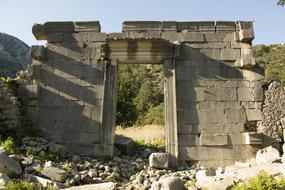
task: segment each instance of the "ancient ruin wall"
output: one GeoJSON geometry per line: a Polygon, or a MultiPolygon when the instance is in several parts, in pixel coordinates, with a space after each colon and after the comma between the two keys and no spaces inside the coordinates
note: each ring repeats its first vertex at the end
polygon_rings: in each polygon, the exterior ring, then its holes
{"type": "Polygon", "coordinates": [[[250,145],[262,145],[262,137],[256,133],[256,128],[252,130],[252,125],[256,127],[256,121],[261,120],[261,103],[263,100],[263,93],[260,80],[263,79],[263,70],[257,66],[253,57],[251,42],[254,37],[252,22],[204,22],[195,26],[188,25],[187,32],[183,31],[181,32],[185,42],[181,45],[182,49],[181,55],[176,61],[176,89],[177,111],[178,139],[178,155],[179,160],[190,161],[200,161],[210,165],[214,164],[221,165],[232,163],[236,160],[245,160],[254,155],[254,147],[250,145]]]}
{"type": "Polygon", "coordinates": [[[100,33],[100,22],[51,22],[33,26],[33,32],[38,40],[48,40],[46,46],[35,46],[31,49],[33,63],[29,68],[30,81],[26,86],[28,96],[26,103],[27,112],[36,127],[40,127],[54,141],[65,144],[73,151],[78,153],[98,155],[112,155],[115,121],[116,99],[116,72],[117,64],[138,63],[158,63],[164,65],[165,86],[166,134],[166,151],[170,156],[171,165],[176,165],[177,161],[195,162],[200,161],[211,165],[215,164],[222,165],[239,160],[244,160],[250,157],[255,145],[261,145],[261,137],[250,129],[261,119],[261,103],[264,99],[260,81],[263,77],[263,71],[256,64],[252,55],[251,42],[254,37],[252,22],[179,22],[140,21],[138,22],[123,22],[123,33],[100,33]]]}
{"type": "MultiPolygon", "coordinates": [[[[16,98],[15,94],[9,85],[0,80],[0,129],[1,133],[9,132],[10,133],[12,132],[17,133],[20,131],[22,124],[22,115],[20,109],[20,104],[17,97],[16,98]]],[[[16,135],[18,134],[14,134],[12,135],[16,135]]]]}
{"type": "Polygon", "coordinates": [[[60,23],[47,23],[43,25],[34,25],[33,30],[34,34],[38,40],[47,40],[48,43],[44,46],[33,46],[31,49],[31,55],[33,59],[33,64],[29,66],[28,73],[30,80],[26,85],[26,95],[29,97],[24,102],[28,116],[33,122],[34,126],[39,128],[54,142],[65,144],[71,151],[79,154],[98,155],[112,155],[112,148],[109,148],[104,135],[104,129],[102,128],[103,108],[104,101],[105,71],[106,64],[101,59],[101,41],[105,41],[104,35],[100,33],[100,26],[99,22],[76,23],[72,22],[64,22],[60,23]]]}

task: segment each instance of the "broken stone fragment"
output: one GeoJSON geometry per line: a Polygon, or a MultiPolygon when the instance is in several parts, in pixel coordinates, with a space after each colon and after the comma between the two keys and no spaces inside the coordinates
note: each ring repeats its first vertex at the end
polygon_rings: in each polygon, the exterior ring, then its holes
{"type": "Polygon", "coordinates": [[[15,175],[17,176],[21,174],[22,173],[22,169],[19,162],[14,159],[2,154],[1,156],[0,154],[0,173],[2,173],[6,174],[10,176],[15,176],[15,175]]]}
{"type": "Polygon", "coordinates": [[[36,39],[39,40],[47,40],[47,35],[45,31],[44,26],[40,24],[34,24],[32,28],[32,32],[36,39]]]}
{"type": "Polygon", "coordinates": [[[115,144],[116,148],[117,148],[124,154],[130,155],[134,153],[135,149],[135,145],[133,140],[131,138],[122,136],[120,135],[116,135],[115,138],[115,144]]]}
{"type": "Polygon", "coordinates": [[[45,58],[46,48],[43,46],[34,46],[36,45],[32,46],[30,50],[30,54],[33,59],[39,60],[43,60],[45,58]]]}
{"type": "Polygon", "coordinates": [[[115,190],[116,188],[116,184],[112,182],[107,182],[105,183],[94,184],[88,185],[77,186],[75,187],[67,188],[64,190],[115,190]]]}
{"type": "Polygon", "coordinates": [[[68,151],[67,150],[66,146],[60,144],[52,143],[54,142],[50,143],[49,143],[47,147],[48,152],[50,152],[50,153],[58,155],[60,158],[64,158],[67,154],[68,151]]]}
{"type": "Polygon", "coordinates": [[[66,171],[56,167],[49,165],[51,166],[45,166],[43,170],[42,172],[41,170],[41,174],[51,179],[52,180],[59,182],[65,182],[66,178],[67,180],[68,175],[66,171]]]}
{"type": "Polygon", "coordinates": [[[152,153],[149,158],[149,166],[153,168],[164,169],[168,168],[169,167],[168,158],[168,154],[166,153],[152,153]]]}
{"type": "Polygon", "coordinates": [[[265,164],[272,163],[277,160],[280,159],[279,151],[271,146],[267,147],[258,151],[256,155],[256,160],[257,164],[260,164],[264,163],[265,164]]]}

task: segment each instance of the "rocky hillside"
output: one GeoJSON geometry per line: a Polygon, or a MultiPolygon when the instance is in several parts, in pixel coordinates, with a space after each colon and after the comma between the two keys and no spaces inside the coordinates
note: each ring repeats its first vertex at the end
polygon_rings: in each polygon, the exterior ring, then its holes
{"type": "Polygon", "coordinates": [[[263,83],[268,84],[272,81],[278,81],[285,85],[285,45],[283,44],[279,44],[277,45],[267,45],[269,46],[263,45],[257,45],[253,47],[253,52],[257,62],[265,69],[265,79],[263,83]]]}
{"type": "Polygon", "coordinates": [[[31,59],[29,55],[29,46],[17,38],[4,33],[0,33],[0,76],[9,76],[14,77],[16,73],[20,70],[24,70],[28,67],[27,66],[31,61],[31,59]]]}

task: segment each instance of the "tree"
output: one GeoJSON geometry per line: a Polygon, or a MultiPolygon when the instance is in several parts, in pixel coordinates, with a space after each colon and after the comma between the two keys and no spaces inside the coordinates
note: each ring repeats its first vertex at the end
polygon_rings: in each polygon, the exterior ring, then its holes
{"type": "Polygon", "coordinates": [[[278,0],[278,3],[277,4],[281,6],[284,6],[285,4],[285,0],[278,0]]]}

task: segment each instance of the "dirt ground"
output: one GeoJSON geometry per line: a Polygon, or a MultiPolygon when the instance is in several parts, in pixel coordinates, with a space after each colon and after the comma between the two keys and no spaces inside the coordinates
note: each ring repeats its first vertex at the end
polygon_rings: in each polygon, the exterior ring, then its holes
{"type": "Polygon", "coordinates": [[[154,125],[145,125],[147,126],[139,127],[135,127],[123,128],[119,126],[116,129],[115,134],[120,135],[121,135],[132,138],[134,140],[139,141],[150,142],[152,141],[164,139],[164,126],[154,125]]]}

